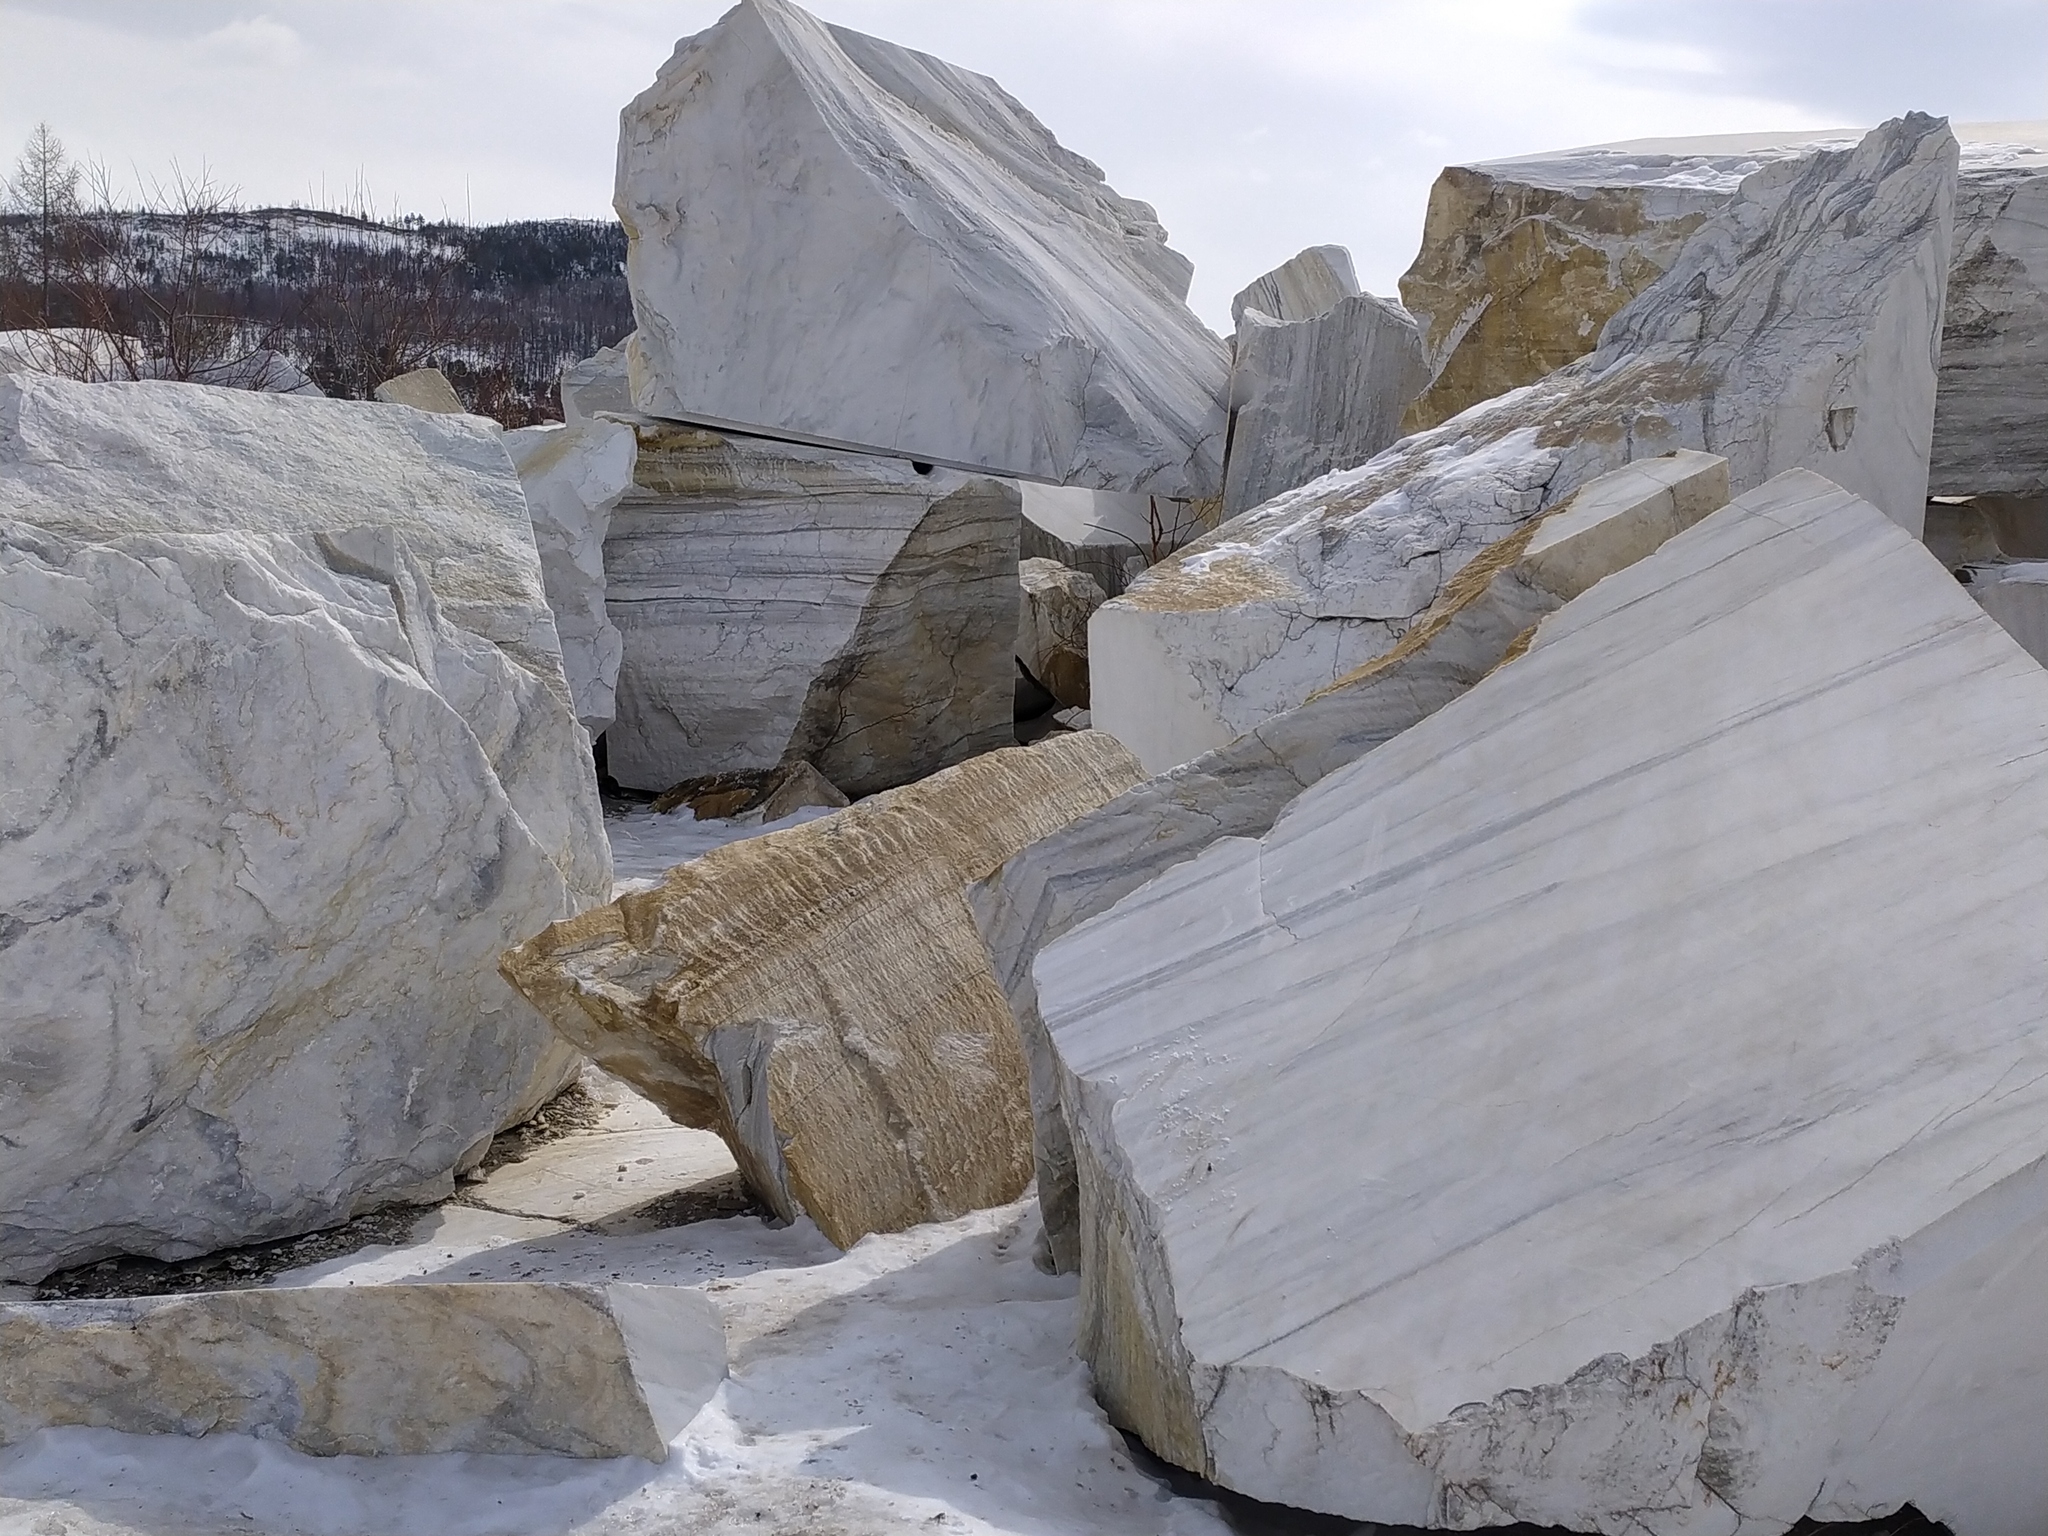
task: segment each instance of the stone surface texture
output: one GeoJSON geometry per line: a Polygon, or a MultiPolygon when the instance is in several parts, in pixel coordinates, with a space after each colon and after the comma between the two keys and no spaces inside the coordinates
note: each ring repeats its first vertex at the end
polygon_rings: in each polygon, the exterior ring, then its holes
{"type": "Polygon", "coordinates": [[[1022,850],[967,896],[1015,1019],[1030,1069],[1038,1189],[1050,1268],[1071,1273],[1080,1263],[1077,1178],[1054,1063],[1039,1012],[1031,966],[1045,946],[1223,837],[1261,837],[1303,789],[1383,744],[1469,689],[1515,652],[1541,618],[1607,575],[1625,568],[1729,500],[1727,466],[1719,457],[1682,450],[1668,457],[1640,461],[1588,483],[1564,504],[1484,551],[1460,571],[1394,649],[1233,742],[1134,787],[1022,850]]]}
{"type": "Polygon", "coordinates": [[[615,207],[626,229],[637,330],[628,347],[634,400],[650,414],[1060,484],[1198,498],[1221,491],[1227,349],[1184,304],[1192,265],[1169,248],[1151,207],[1120,196],[994,81],[943,61],[821,22],[785,0],[744,0],[709,30],[686,40],[623,114],[615,207]]]}
{"type": "Polygon", "coordinates": [[[1107,598],[1094,578],[1046,559],[1024,559],[1019,562],[1020,605],[1016,657],[1062,706],[1087,709],[1089,702],[1087,650],[1087,627],[1090,616],[1107,598]]]}
{"type": "Polygon", "coordinates": [[[616,714],[616,682],[624,645],[608,614],[604,546],[613,508],[632,484],[638,448],[632,428],[614,421],[588,420],[575,424],[551,424],[506,432],[503,443],[520,477],[532,523],[548,601],[555,620],[567,680],[580,721],[593,736],[604,733],[616,714]]]}
{"type": "Polygon", "coordinates": [[[1857,1521],[1913,1505],[1961,1536],[2028,1531],[2048,1504],[2048,1464],[2035,1454],[2048,1370],[2048,1020],[2048,953],[2019,937],[2048,925],[2048,677],[1907,534],[1865,501],[1796,470],[1739,499],[1545,619],[1528,651],[1419,725],[1304,792],[1262,839],[1225,838],[1045,950],[1035,972],[1080,1166],[1084,1350],[1109,1411],[1163,1456],[1246,1493],[1364,1520],[1465,1529],[1511,1521],[1611,1533],[1780,1532],[1804,1517],[1857,1521]]]}
{"type": "Polygon", "coordinates": [[[1024,846],[1133,785],[1138,766],[1114,740],[1090,731],[993,753],[810,823],[721,847],[669,872],[659,886],[550,928],[505,956],[504,973],[572,1040],[682,1123],[718,1130],[758,1198],[786,1220],[806,1212],[837,1245],[1015,1199],[1033,1173],[1026,1071],[1015,1029],[961,892],[1024,846]]]}
{"type": "Polygon", "coordinates": [[[1232,304],[1236,317],[1230,396],[1232,420],[1222,511],[1232,516],[1336,469],[1350,468],[1372,457],[1400,436],[1403,412],[1430,379],[1416,321],[1397,303],[1360,292],[1342,247],[1314,247],[1250,286],[1232,304]]]}
{"type": "Polygon", "coordinates": [[[1156,773],[1223,744],[1392,646],[1465,560],[1589,480],[1629,461],[1682,447],[1725,455],[1738,493],[1789,467],[1810,467],[1865,496],[1917,535],[1922,521],[1957,149],[1944,124],[1917,114],[1880,126],[1855,146],[1772,163],[1746,177],[1731,203],[1698,228],[1671,269],[1607,324],[1600,349],[1541,380],[1233,520],[1146,572],[1091,621],[1092,715],[1156,773]]]}
{"type": "MultiPolygon", "coordinates": [[[[1402,299],[1422,324],[1435,378],[1408,415],[1408,431],[1431,427],[1480,401],[1530,383],[1596,347],[1604,323],[1668,269],[1689,236],[1732,198],[1743,177],[1762,166],[1857,141],[1854,129],[1799,133],[1636,141],[1445,169],[1432,191],[1421,250],[1401,284],[1402,299]]],[[[2048,492],[2048,452],[2038,428],[2048,408],[2048,123],[1959,124],[1961,155],[1930,484],[1937,494],[2048,492]]]]}
{"type": "Polygon", "coordinates": [[[585,734],[572,713],[523,497],[497,436],[480,421],[343,402],[155,383],[87,384],[17,374],[0,382],[0,841],[0,1063],[12,1090],[0,1103],[0,1278],[28,1278],[121,1251],[170,1258],[311,1230],[388,1201],[446,1191],[452,1170],[560,1087],[575,1057],[493,970],[503,946],[609,896],[610,863],[585,734]]]}
{"type": "Polygon", "coordinates": [[[807,759],[839,788],[855,796],[905,783],[1012,740],[1018,493],[1010,482],[910,463],[657,423],[639,424],[635,483],[614,511],[604,550],[609,615],[624,639],[615,722],[607,734],[608,770],[627,787],[656,791],[705,775],[770,770],[807,759]]]}
{"type": "Polygon", "coordinates": [[[384,403],[402,405],[438,414],[463,414],[466,408],[441,369],[429,367],[398,375],[376,386],[373,391],[374,399],[384,403]]]}
{"type": "Polygon", "coordinates": [[[79,1425],[136,1434],[253,1433],[319,1456],[419,1455],[450,1452],[666,1459],[668,1442],[710,1398],[726,1372],[725,1339],[717,1311],[702,1292],[663,1286],[504,1283],[258,1289],[124,1300],[0,1304],[0,1357],[34,1366],[0,1373],[0,1445],[10,1445],[44,1429],[79,1425]]]}

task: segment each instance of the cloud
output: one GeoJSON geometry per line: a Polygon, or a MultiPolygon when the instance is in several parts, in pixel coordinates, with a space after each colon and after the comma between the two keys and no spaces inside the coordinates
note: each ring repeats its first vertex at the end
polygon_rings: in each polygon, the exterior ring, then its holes
{"type": "Polygon", "coordinates": [[[195,61],[214,62],[237,68],[264,70],[290,69],[305,60],[307,48],[297,31],[264,15],[232,21],[199,37],[188,52],[195,61]]]}

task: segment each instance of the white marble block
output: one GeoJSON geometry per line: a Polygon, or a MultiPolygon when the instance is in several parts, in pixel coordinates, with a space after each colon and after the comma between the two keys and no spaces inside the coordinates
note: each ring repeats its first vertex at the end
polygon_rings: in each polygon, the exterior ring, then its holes
{"type": "MultiPolygon", "coordinates": [[[[1604,323],[1668,268],[1691,233],[1732,198],[1743,177],[1768,164],[1856,142],[1855,129],[1632,141],[1447,168],[1433,187],[1420,253],[1400,284],[1403,302],[1422,324],[1435,378],[1409,415],[1409,431],[1431,427],[1478,402],[1533,381],[1596,347],[1604,323]]],[[[1961,156],[1931,464],[1931,489],[1935,494],[2048,493],[2048,443],[2039,428],[2048,404],[2048,122],[1957,124],[1961,156]]]]}
{"type": "Polygon", "coordinates": [[[1032,978],[1032,966],[1042,948],[1222,837],[1261,836],[1301,790],[1391,739],[1474,685],[1514,652],[1541,618],[1604,577],[1627,567],[1729,500],[1726,460],[1684,450],[1635,463],[1589,483],[1554,512],[1542,515],[1467,564],[1395,648],[1228,745],[1154,777],[1038,840],[969,892],[968,900],[1013,1013],[1031,1071],[1037,1182],[1051,1268],[1069,1272],[1078,1265],[1078,1204],[1071,1144],[1032,978]]]}
{"type": "Polygon", "coordinates": [[[1669,271],[1608,322],[1598,351],[1378,455],[1238,516],[1145,573],[1093,617],[1090,640],[1094,725],[1117,734],[1154,773],[1224,744],[1393,645],[1464,561],[1586,482],[1627,462],[1682,447],[1724,455],[1737,492],[1790,467],[1810,467],[1857,491],[1917,535],[1923,517],[1957,148],[1944,123],[1916,114],[1881,126],[1852,147],[1769,164],[1746,178],[1730,203],[1693,233],[1669,271]]]}
{"type": "Polygon", "coordinates": [[[608,771],[628,787],[656,791],[705,775],[771,770],[803,759],[855,796],[910,781],[1013,740],[1018,494],[1013,483],[894,460],[654,423],[640,424],[636,480],[613,514],[604,550],[609,614],[624,640],[615,721],[606,736],[608,771]]]}
{"type": "Polygon", "coordinates": [[[0,1278],[28,1278],[118,1252],[173,1258],[319,1228],[381,1203],[449,1189],[451,1171],[562,1085],[575,1057],[494,971],[504,945],[609,896],[610,863],[586,736],[572,710],[523,496],[495,429],[475,418],[177,384],[84,384],[22,375],[0,380],[0,911],[0,1059],[12,1092],[0,1101],[0,1278]]]}
{"type": "Polygon", "coordinates": [[[1315,247],[1238,294],[1231,380],[1232,421],[1223,502],[1224,515],[1237,514],[1330,471],[1362,464],[1400,436],[1403,413],[1428,381],[1429,373],[1416,321],[1397,303],[1361,292],[1350,275],[1350,259],[1342,247],[1315,247]]]}
{"type": "Polygon", "coordinates": [[[1262,838],[1224,838],[1043,951],[1034,974],[1080,1164],[1083,1350],[1108,1410],[1163,1456],[1242,1492],[1363,1520],[1460,1529],[1514,1521],[1607,1533],[1779,1533],[1803,1517],[1858,1521],[1913,1505],[1961,1536],[2018,1536],[2048,1505],[2039,1428],[2048,1399],[2048,948],[2048,677],[1895,522],[1819,476],[1795,470],[1740,498],[1544,619],[1528,651],[1407,732],[1306,790],[1262,838]]]}
{"type": "Polygon", "coordinates": [[[638,447],[632,429],[619,422],[587,419],[574,424],[551,424],[506,432],[503,442],[518,472],[532,522],[547,596],[560,640],[566,677],[580,721],[593,736],[604,733],[615,715],[615,688],[623,648],[619,633],[607,615],[603,550],[613,508],[632,483],[638,447]]]}
{"type": "Polygon", "coordinates": [[[0,1304],[0,1358],[33,1367],[0,1372],[0,1447],[45,1430],[74,1425],[144,1435],[255,1434],[321,1457],[453,1453],[666,1459],[669,1442],[710,1399],[727,1372],[724,1330],[715,1305],[699,1290],[638,1285],[495,1283],[270,1288],[129,1299],[0,1304]]]}
{"type": "Polygon", "coordinates": [[[615,207],[629,237],[628,274],[638,328],[628,347],[636,405],[653,415],[1061,484],[1189,498],[1221,491],[1227,349],[1184,304],[1192,265],[1168,247],[1152,208],[1119,195],[995,82],[932,57],[821,22],[786,0],[744,0],[707,31],[687,39],[622,115],[615,207]]]}
{"type": "Polygon", "coordinates": [[[658,886],[549,928],[504,956],[504,972],[564,1033],[680,1122],[718,1131],[759,1200],[784,1220],[805,1214],[837,1245],[1017,1199],[1033,1175],[1026,1069],[1012,1020],[961,892],[1024,846],[1127,789],[1139,778],[1135,759],[1106,735],[1078,732],[989,754],[806,824],[725,845],[668,871],[658,886]]]}

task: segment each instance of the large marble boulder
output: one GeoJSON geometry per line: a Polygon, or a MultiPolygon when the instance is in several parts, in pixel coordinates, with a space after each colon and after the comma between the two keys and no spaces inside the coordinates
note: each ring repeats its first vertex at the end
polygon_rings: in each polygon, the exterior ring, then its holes
{"type": "Polygon", "coordinates": [[[1168,247],[1152,208],[1119,195],[994,81],[926,55],[821,22],[786,0],[744,0],[708,31],[687,39],[622,115],[615,207],[629,237],[627,268],[638,328],[628,347],[634,401],[649,414],[1053,483],[1190,498],[1221,491],[1227,351],[1184,304],[1192,265],[1168,247]]]}
{"type": "Polygon", "coordinates": [[[1303,793],[1263,838],[1224,838],[1043,951],[1035,977],[1080,1163],[1083,1350],[1108,1410],[1164,1457],[1242,1492],[1367,1521],[1461,1529],[1512,1522],[1607,1533],[1778,1533],[1805,1517],[1859,1521],[1913,1506],[1961,1536],[2031,1530],[2048,1498],[2038,1427],[2048,1407],[2048,950],[2025,937],[2048,928],[2048,676],[1909,535],[1870,504],[1802,470],[1742,497],[1543,620],[1527,652],[1421,723],[1303,793]]]}
{"type": "Polygon", "coordinates": [[[1094,615],[1090,640],[1094,724],[1117,734],[1154,773],[1224,744],[1392,646],[1465,560],[1591,479],[1632,460],[1683,447],[1725,455],[1738,492],[1793,466],[1824,471],[1917,534],[1923,517],[1957,148],[1944,123],[1914,114],[1876,129],[1853,147],[1770,164],[1748,176],[1730,203],[1695,231],[1668,272],[1607,323],[1598,352],[1398,444],[1357,469],[1333,474],[1234,519],[1148,571],[1094,615]]]}
{"type": "Polygon", "coordinates": [[[18,374],[0,381],[0,990],[0,1060],[12,1091],[0,1104],[0,1278],[25,1278],[118,1252],[173,1258],[330,1225],[376,1204],[446,1191],[453,1171],[562,1085],[575,1057],[494,970],[503,945],[609,896],[610,865],[585,734],[573,714],[523,496],[496,432],[482,421],[374,405],[156,383],[91,385],[18,374]]]}
{"type": "Polygon", "coordinates": [[[614,511],[604,550],[609,613],[623,640],[615,721],[606,736],[608,770],[625,786],[654,791],[713,774],[756,773],[807,761],[854,796],[898,785],[1012,741],[1019,496],[1014,483],[871,455],[853,454],[650,422],[639,425],[635,482],[614,511]]]}
{"type": "Polygon", "coordinates": [[[606,731],[616,712],[615,690],[624,643],[608,615],[604,544],[614,506],[632,485],[638,445],[630,426],[602,419],[532,427],[506,432],[503,443],[519,475],[532,522],[547,598],[556,623],[567,681],[580,721],[594,737],[606,731]]]}
{"type": "Polygon", "coordinates": [[[1416,321],[1398,304],[1360,291],[1343,247],[1313,247],[1249,286],[1236,297],[1230,398],[1232,419],[1222,512],[1232,516],[1336,469],[1350,468],[1372,457],[1400,436],[1404,411],[1428,381],[1429,373],[1416,321]]]}
{"type": "Polygon", "coordinates": [[[321,1457],[454,1453],[666,1459],[669,1442],[709,1400],[726,1374],[725,1337],[717,1309],[701,1291],[639,1285],[488,1283],[275,1288],[100,1301],[0,1304],[0,1358],[34,1365],[0,1373],[0,1447],[45,1430],[76,1425],[142,1435],[255,1434],[321,1457]]]}
{"type": "Polygon", "coordinates": [[[1633,563],[1729,500],[1726,460],[1684,450],[1606,474],[1466,564],[1396,647],[1239,739],[1144,782],[1029,845],[967,895],[1017,1026],[1031,1073],[1034,1148],[1047,1268],[1070,1273],[1079,1263],[1078,1197],[1074,1162],[1054,1062],[1037,1004],[1032,965],[1046,946],[1221,838],[1262,836],[1303,789],[1385,743],[1472,687],[1523,646],[1539,620],[1599,580],[1633,563]]]}
{"type": "Polygon", "coordinates": [[[1016,1199],[1033,1175],[1026,1071],[1017,1035],[962,893],[1020,849],[1137,782],[1137,763],[1109,737],[1083,731],[987,755],[809,823],[725,846],[669,871],[659,886],[551,927],[505,956],[504,974],[570,1038],[680,1122],[719,1131],[760,1201],[785,1220],[804,1212],[838,1245],[1016,1199]]]}
{"type": "MultiPolygon", "coordinates": [[[[1400,284],[1404,304],[1422,323],[1435,377],[1408,417],[1409,431],[1432,427],[1474,404],[1531,382],[1595,348],[1606,322],[1668,269],[1691,234],[1732,199],[1743,177],[1765,165],[1855,143],[1855,132],[1835,131],[1635,141],[1445,169],[1432,190],[1420,253],[1400,284]]],[[[2048,407],[2048,123],[1960,125],[1961,157],[1931,468],[1931,489],[1938,494],[2048,494],[2048,451],[2038,427],[2048,407]]]]}

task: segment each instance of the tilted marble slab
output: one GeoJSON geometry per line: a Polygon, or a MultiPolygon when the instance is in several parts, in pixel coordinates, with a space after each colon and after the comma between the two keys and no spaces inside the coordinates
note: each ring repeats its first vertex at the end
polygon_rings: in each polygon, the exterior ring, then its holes
{"type": "Polygon", "coordinates": [[[695,1290],[637,1285],[489,1283],[380,1285],[260,1289],[116,1300],[0,1304],[0,1446],[56,1426],[84,1426],[137,1434],[253,1433],[319,1456],[420,1455],[449,1452],[666,1459],[668,1443],[710,1399],[727,1371],[723,1325],[710,1298],[695,1290]]]}
{"type": "Polygon", "coordinates": [[[1230,397],[1232,417],[1223,499],[1223,514],[1233,516],[1333,470],[1352,468],[1401,437],[1403,413],[1430,377],[1416,321],[1397,303],[1359,291],[1343,247],[1312,247],[1251,285],[1236,299],[1230,397]]]}
{"type": "Polygon", "coordinates": [[[608,611],[624,643],[614,722],[607,734],[608,769],[624,786],[659,791],[691,778],[812,763],[834,784],[855,795],[900,785],[997,746],[1012,744],[1019,492],[1012,482],[887,459],[647,421],[639,423],[635,482],[613,512],[604,548],[608,611]]]}
{"type": "Polygon", "coordinates": [[[1905,532],[1850,493],[1796,470],[1739,499],[1545,619],[1527,653],[1404,734],[1302,794],[1263,839],[1223,839],[1045,950],[1035,968],[1040,1008],[1059,1058],[1081,1175],[1084,1351],[1109,1411],[1166,1457],[1252,1495],[1388,1523],[1464,1528],[1516,1520],[1600,1532],[1778,1532],[1804,1516],[1854,1521],[1913,1505],[1962,1536],[2031,1530],[2048,1504],[2048,1462],[2036,1454],[2048,1387],[2048,1043],[2048,677],[1905,532]]]}
{"type": "Polygon", "coordinates": [[[1607,324],[1599,350],[1546,377],[1234,519],[1146,572],[1091,620],[1092,716],[1157,773],[1227,742],[1390,647],[1464,561],[1590,479],[1635,459],[1683,446],[1726,456],[1737,492],[1790,467],[1812,468],[1858,492],[1916,534],[1922,525],[1957,149],[1944,123],[1915,114],[1875,129],[1855,146],[1769,164],[1744,179],[1732,201],[1694,233],[1669,271],[1607,324]]]}
{"type": "Polygon", "coordinates": [[[0,833],[0,1051],[13,1089],[0,1099],[0,1276],[23,1279],[125,1251],[171,1259],[328,1226],[382,1203],[441,1194],[502,1126],[526,1117],[574,1072],[575,1056],[494,972],[504,944],[609,897],[610,862],[585,733],[573,715],[523,495],[497,434],[480,420],[386,406],[158,383],[95,384],[13,375],[0,387],[0,833]]]}
{"type": "Polygon", "coordinates": [[[503,973],[571,1040],[682,1123],[719,1131],[756,1196],[785,1220],[806,1212],[837,1245],[1017,1199],[1032,1176],[1026,1069],[1014,1026],[961,892],[1022,847],[1125,790],[1140,777],[1134,759],[1108,736],[1082,731],[985,755],[809,823],[730,844],[668,871],[661,884],[545,930],[504,956],[503,973]]]}
{"type": "Polygon", "coordinates": [[[632,484],[638,446],[632,429],[617,421],[587,419],[508,431],[502,439],[518,473],[532,523],[548,601],[555,618],[568,684],[581,722],[594,737],[605,732],[615,716],[617,675],[623,651],[622,639],[607,615],[603,547],[614,507],[632,484]]]}
{"type": "MultiPolygon", "coordinates": [[[[1742,177],[1769,163],[1855,143],[1860,130],[1835,130],[1632,141],[1446,168],[1432,190],[1421,249],[1400,284],[1403,302],[1423,325],[1435,378],[1408,415],[1408,430],[1426,429],[1487,398],[1530,383],[1594,348],[1607,321],[1669,267],[1689,235],[1732,197],[1742,177]]],[[[2048,494],[2048,453],[2038,428],[2048,405],[2048,122],[1956,124],[1961,156],[1930,473],[1934,494],[2048,494]]]]}
{"type": "Polygon", "coordinates": [[[1023,849],[967,896],[1015,1019],[1030,1069],[1035,1159],[1047,1263],[1068,1273],[1079,1263],[1077,1176],[1053,1057],[1040,1016],[1031,967],[1045,946],[1222,837],[1261,836],[1303,789],[1391,739],[1473,686],[1510,655],[1542,617],[1604,577],[1628,566],[1729,500],[1726,460],[1682,449],[1671,456],[1639,461],[1589,483],[1559,508],[1540,516],[1463,567],[1396,648],[1232,743],[1144,782],[1023,849]]]}
{"type": "Polygon", "coordinates": [[[627,271],[638,327],[627,348],[636,405],[652,415],[1055,483],[1196,499],[1221,491],[1228,353],[1184,303],[1193,266],[1171,249],[1151,207],[1122,197],[994,81],[923,54],[821,22],[786,0],[744,0],[710,29],[684,41],[622,116],[615,207],[629,237],[627,271]]]}

